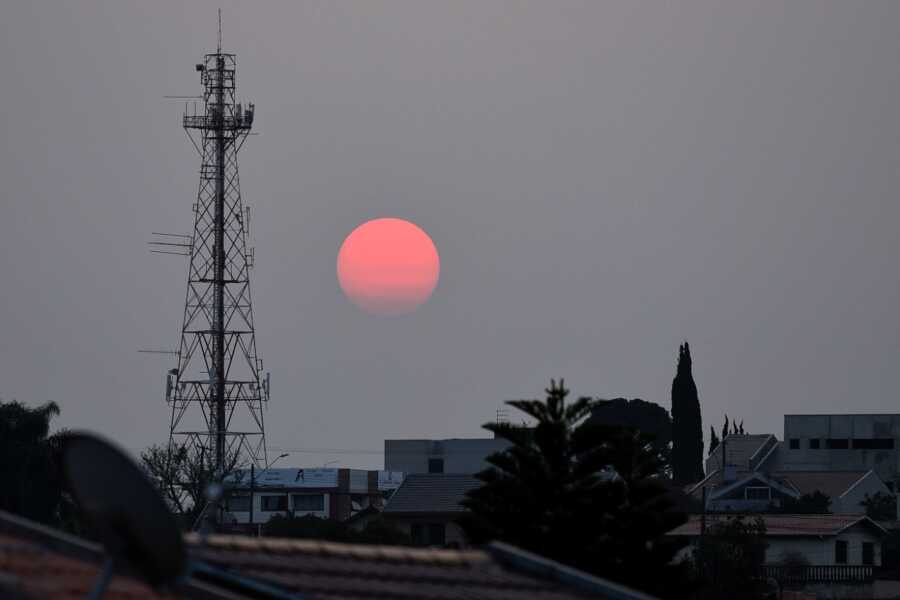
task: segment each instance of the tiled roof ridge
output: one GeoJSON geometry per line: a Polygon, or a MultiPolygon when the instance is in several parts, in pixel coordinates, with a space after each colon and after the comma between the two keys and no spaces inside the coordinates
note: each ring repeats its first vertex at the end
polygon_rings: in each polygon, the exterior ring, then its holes
{"type": "Polygon", "coordinates": [[[72,558],[91,561],[99,563],[106,553],[101,545],[52,528],[0,509],[0,533],[5,533],[23,538],[41,544],[46,548],[72,558]]]}
{"type": "Polygon", "coordinates": [[[212,534],[206,537],[205,544],[201,543],[201,535],[190,533],[184,537],[192,550],[199,550],[204,546],[214,550],[222,549],[276,553],[301,553],[329,557],[354,558],[418,564],[467,565],[490,562],[489,554],[479,550],[458,550],[401,546],[358,544],[317,540],[268,537],[255,538],[246,536],[221,534],[212,534]]]}
{"type": "MultiPolygon", "coordinates": [[[[845,520],[849,519],[856,520],[866,517],[865,513],[821,513],[817,514],[803,513],[748,513],[727,512],[723,513],[708,513],[706,518],[734,518],[741,517],[745,518],[762,517],[766,519],[800,519],[811,520],[834,519],[845,520]]],[[[700,519],[703,516],[699,514],[690,514],[690,518],[700,519]]]]}
{"type": "Polygon", "coordinates": [[[445,472],[443,473],[410,473],[406,474],[405,479],[437,479],[460,478],[478,480],[478,479],[475,475],[467,473],[459,473],[445,472]]]}

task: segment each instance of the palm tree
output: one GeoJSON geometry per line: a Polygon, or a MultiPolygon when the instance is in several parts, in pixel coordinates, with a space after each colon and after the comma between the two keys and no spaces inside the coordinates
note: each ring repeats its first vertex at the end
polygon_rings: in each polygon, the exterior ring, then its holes
{"type": "Polygon", "coordinates": [[[9,403],[0,401],[0,483],[0,509],[15,513],[41,522],[56,524],[63,492],[58,461],[58,435],[49,435],[51,419],[59,414],[59,406],[51,402],[32,409],[15,400],[9,403]]]}

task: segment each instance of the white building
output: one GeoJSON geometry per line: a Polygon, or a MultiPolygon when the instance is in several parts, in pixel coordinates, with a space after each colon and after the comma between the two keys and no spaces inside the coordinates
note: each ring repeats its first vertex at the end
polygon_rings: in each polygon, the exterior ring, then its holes
{"type": "MultiPolygon", "coordinates": [[[[762,519],[766,529],[765,539],[767,543],[765,563],[772,566],[780,565],[796,556],[802,556],[810,566],[881,566],[881,543],[886,531],[874,521],[863,515],[796,515],[762,514],[758,515],[744,515],[744,520],[749,521],[757,517],[762,519]]],[[[692,515],[686,523],[671,531],[668,535],[687,537],[695,547],[701,536],[702,516],[692,515]]],[[[717,524],[736,518],[736,515],[706,515],[706,534],[713,532],[717,524]]]]}
{"type": "Polygon", "coordinates": [[[837,415],[810,414],[806,415],[784,415],[784,440],[779,456],[782,470],[829,470],[827,471],[873,470],[891,487],[900,491],[896,484],[900,479],[900,414],[847,414],[837,415]]]}
{"type": "Polygon", "coordinates": [[[384,440],[385,456],[385,470],[390,471],[399,471],[407,474],[440,473],[472,475],[488,467],[485,458],[494,453],[501,452],[510,446],[510,442],[501,438],[470,438],[466,439],[455,438],[439,440],[424,439],[384,440]]]}
{"type": "Polygon", "coordinates": [[[251,470],[238,470],[226,480],[225,511],[230,522],[237,525],[254,525],[265,523],[275,515],[312,516],[343,521],[370,506],[381,507],[385,498],[403,482],[403,474],[396,472],[330,468],[272,468],[253,472],[251,481],[251,470]]]}
{"type": "Polygon", "coordinates": [[[708,509],[714,511],[764,511],[781,509],[789,498],[795,500],[804,495],[820,492],[831,499],[830,511],[839,514],[861,514],[867,511],[862,501],[878,493],[891,495],[891,490],[873,469],[862,466],[856,469],[839,469],[842,463],[812,465],[802,460],[791,460],[790,451],[773,434],[728,436],[715,448],[706,461],[707,477],[686,491],[697,499],[702,498],[702,490],[706,488],[708,509]]]}

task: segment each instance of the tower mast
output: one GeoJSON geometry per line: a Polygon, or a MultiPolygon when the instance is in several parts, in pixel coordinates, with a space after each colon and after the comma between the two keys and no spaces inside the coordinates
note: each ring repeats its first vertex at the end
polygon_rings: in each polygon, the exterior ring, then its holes
{"type": "Polygon", "coordinates": [[[249,277],[254,252],[247,248],[249,212],[242,204],[238,173],[237,154],[250,132],[256,107],[235,102],[236,55],[222,52],[220,10],[217,50],[195,66],[204,89],[202,107],[185,112],[182,125],[201,154],[200,184],[194,210],[194,227],[189,247],[190,265],[177,369],[170,371],[166,399],[172,410],[169,447],[177,451],[184,449],[210,466],[217,479],[223,477],[229,469],[246,464],[265,465],[266,452],[263,408],[269,397],[268,375],[263,377],[262,362],[257,356],[249,277]]]}

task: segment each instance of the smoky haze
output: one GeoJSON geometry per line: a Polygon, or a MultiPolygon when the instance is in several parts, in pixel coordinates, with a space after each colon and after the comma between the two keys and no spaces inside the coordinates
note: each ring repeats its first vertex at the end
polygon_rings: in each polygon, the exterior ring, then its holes
{"type": "MultiPolygon", "coordinates": [[[[785,412],[897,412],[899,204],[896,199],[900,154],[900,2],[486,2],[223,3],[224,50],[238,53],[237,97],[257,104],[255,131],[240,154],[242,197],[252,209],[253,293],[259,352],[273,379],[266,424],[270,447],[299,450],[280,466],[379,467],[385,437],[476,437],[504,399],[539,396],[551,377],[564,377],[576,395],[640,397],[667,407],[679,342],[690,340],[706,431],[726,414],[744,420],[747,431],[781,433],[785,412]],[[335,277],[335,258],[343,238],[361,222],[384,215],[410,219],[431,234],[441,256],[441,279],[432,300],[408,317],[380,318],[361,313],[342,295],[335,277]]],[[[150,231],[189,233],[201,162],[179,126],[184,103],[162,97],[200,93],[194,64],[215,47],[217,2],[22,2],[0,6],[0,183],[0,395],[30,403],[59,402],[58,426],[94,428],[133,450],[167,440],[170,412],[163,399],[168,357],[137,353],[140,348],[174,348],[178,343],[187,275],[185,258],[149,254],[150,231]]]]}

